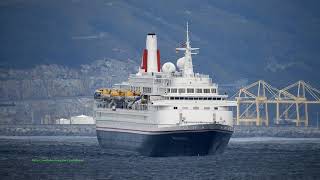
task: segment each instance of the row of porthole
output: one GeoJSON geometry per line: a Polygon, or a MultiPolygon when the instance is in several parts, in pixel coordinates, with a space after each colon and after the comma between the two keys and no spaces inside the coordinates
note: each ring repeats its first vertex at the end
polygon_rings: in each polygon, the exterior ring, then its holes
{"type": "Polygon", "coordinates": [[[203,89],[197,88],[196,89],[192,88],[186,88],[188,89],[182,88],[167,88],[167,91],[165,92],[170,93],[186,93],[184,92],[191,93],[196,93],[194,92],[199,93],[217,93],[217,90],[214,88],[208,89],[210,88],[206,89],[207,88],[203,89]]]}
{"type": "MultiPolygon", "coordinates": [[[[199,110],[201,108],[197,107],[194,107],[191,109],[195,110],[199,110]]],[[[187,107],[182,107],[181,109],[186,110],[190,109],[187,107]]],[[[204,110],[210,110],[210,107],[204,107],[204,110]]],[[[214,107],[214,110],[218,110],[218,107],[214,107]]],[[[180,109],[177,107],[173,107],[173,109],[180,109]]]]}
{"type": "Polygon", "coordinates": [[[225,100],[225,98],[217,97],[165,97],[166,100],[225,100]]]}

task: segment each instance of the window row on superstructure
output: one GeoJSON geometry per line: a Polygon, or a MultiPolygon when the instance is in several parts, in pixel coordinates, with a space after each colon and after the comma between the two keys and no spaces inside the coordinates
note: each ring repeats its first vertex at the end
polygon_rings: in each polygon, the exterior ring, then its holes
{"type": "Polygon", "coordinates": [[[212,109],[213,110],[217,110],[220,108],[216,107],[210,107],[212,108],[208,107],[205,107],[200,108],[200,107],[197,106],[193,107],[180,107],[174,106],[173,109],[177,109],[188,110],[190,109],[191,111],[191,109],[196,110],[202,110],[202,109],[203,108],[203,109],[204,110],[208,110],[212,109]]]}
{"type": "MultiPolygon", "coordinates": [[[[178,94],[185,93],[192,94],[194,93],[215,94],[217,93],[217,89],[215,88],[167,88],[166,91],[166,93],[180,93],[178,94]]],[[[128,86],[128,88],[124,88],[122,89],[127,89],[132,91],[146,93],[152,93],[152,88],[150,87],[142,87],[128,86]]]]}
{"type": "Polygon", "coordinates": [[[213,94],[217,93],[217,92],[216,88],[167,88],[167,93],[204,93],[208,94],[211,93],[215,93],[213,94]]]}
{"type": "Polygon", "coordinates": [[[225,100],[225,98],[221,97],[164,97],[166,101],[167,100],[225,100]]]}
{"type": "Polygon", "coordinates": [[[140,88],[142,87],[131,86],[129,87],[131,91],[139,92],[146,93],[152,93],[152,88],[150,87],[144,87],[140,88]]]}

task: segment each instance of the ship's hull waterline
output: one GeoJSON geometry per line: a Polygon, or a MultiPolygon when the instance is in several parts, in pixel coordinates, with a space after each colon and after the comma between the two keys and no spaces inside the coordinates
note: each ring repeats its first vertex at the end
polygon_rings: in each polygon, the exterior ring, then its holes
{"type": "Polygon", "coordinates": [[[228,143],[233,132],[232,128],[225,126],[213,127],[204,128],[202,124],[200,130],[194,127],[185,130],[167,131],[134,131],[125,129],[109,128],[105,128],[97,127],[97,137],[100,145],[104,148],[112,150],[123,150],[127,152],[147,156],[156,157],[179,156],[201,156],[211,154],[219,154],[223,152],[227,146],[228,143]]]}

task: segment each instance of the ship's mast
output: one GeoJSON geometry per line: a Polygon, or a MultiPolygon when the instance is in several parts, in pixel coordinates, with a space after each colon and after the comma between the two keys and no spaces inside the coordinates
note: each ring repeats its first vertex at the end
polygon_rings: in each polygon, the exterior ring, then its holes
{"type": "Polygon", "coordinates": [[[189,32],[188,21],[187,23],[186,40],[185,47],[180,48],[176,48],[177,51],[185,51],[184,63],[183,76],[194,76],[192,60],[192,55],[195,54],[199,54],[191,51],[198,50],[200,49],[198,48],[191,48],[189,36],[189,32]]]}

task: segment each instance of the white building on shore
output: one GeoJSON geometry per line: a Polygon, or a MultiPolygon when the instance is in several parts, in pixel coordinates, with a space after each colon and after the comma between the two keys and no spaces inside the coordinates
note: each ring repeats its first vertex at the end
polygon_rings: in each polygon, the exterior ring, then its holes
{"type": "Polygon", "coordinates": [[[56,120],[56,124],[71,124],[71,123],[70,119],[61,118],[56,120]]]}
{"type": "Polygon", "coordinates": [[[71,117],[70,124],[95,124],[95,122],[93,118],[94,117],[83,115],[78,115],[80,116],[75,116],[71,117]]]}

